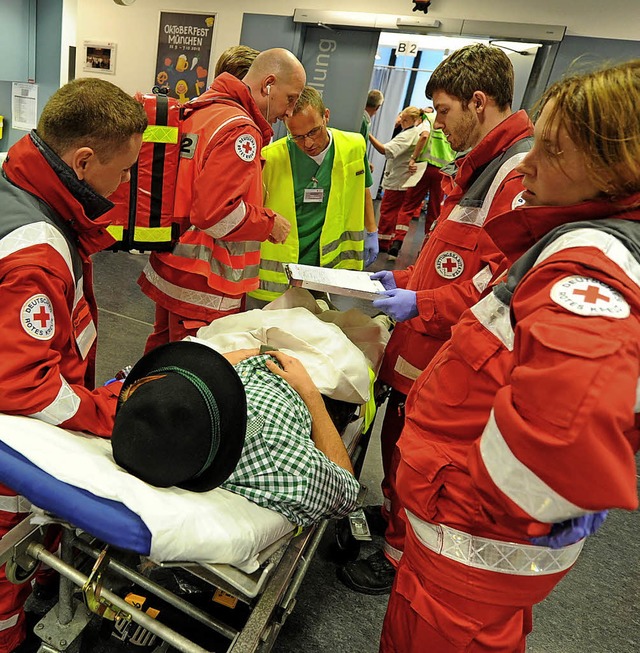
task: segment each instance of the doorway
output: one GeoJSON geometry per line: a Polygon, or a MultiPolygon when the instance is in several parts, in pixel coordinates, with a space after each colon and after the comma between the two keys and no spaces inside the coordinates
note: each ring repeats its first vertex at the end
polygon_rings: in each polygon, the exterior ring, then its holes
{"type": "MultiPolygon", "coordinates": [[[[537,53],[542,44],[491,40],[487,38],[465,38],[437,35],[406,34],[394,32],[380,32],[369,89],[380,89],[386,98],[381,108],[372,119],[371,132],[377,139],[384,143],[392,139],[397,116],[404,107],[411,106],[425,108],[432,104],[425,96],[424,91],[431,74],[438,64],[452,52],[468,44],[477,43],[493,44],[503,49],[513,63],[515,75],[513,110],[518,110],[521,106],[537,53]]],[[[386,159],[368,143],[367,154],[374,168],[372,194],[377,197],[386,159]]]]}

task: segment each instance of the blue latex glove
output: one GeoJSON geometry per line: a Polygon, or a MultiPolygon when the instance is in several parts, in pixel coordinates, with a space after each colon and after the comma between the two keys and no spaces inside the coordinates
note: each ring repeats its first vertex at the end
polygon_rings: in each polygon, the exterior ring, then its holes
{"type": "Polygon", "coordinates": [[[385,289],[386,290],[391,290],[397,288],[394,276],[392,271],[386,270],[382,270],[370,275],[370,278],[374,280],[379,280],[385,289]]]}
{"type": "Polygon", "coordinates": [[[378,308],[398,322],[401,322],[412,318],[418,315],[416,291],[401,289],[396,288],[380,293],[381,299],[377,299],[372,302],[373,307],[378,308]]]}
{"type": "Polygon", "coordinates": [[[379,252],[378,231],[370,232],[365,230],[364,257],[364,266],[367,267],[375,261],[379,252]]]}
{"type": "Polygon", "coordinates": [[[550,533],[546,536],[531,538],[531,542],[536,545],[549,547],[554,549],[564,547],[574,543],[596,532],[605,520],[608,514],[607,510],[600,512],[587,514],[582,516],[564,521],[553,525],[550,533]]]}

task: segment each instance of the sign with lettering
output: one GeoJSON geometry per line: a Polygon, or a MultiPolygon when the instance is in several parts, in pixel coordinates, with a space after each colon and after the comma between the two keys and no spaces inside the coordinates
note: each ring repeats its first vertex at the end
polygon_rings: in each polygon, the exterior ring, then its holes
{"type": "Polygon", "coordinates": [[[184,102],[200,95],[207,87],[208,70],[212,44],[214,16],[210,14],[161,12],[158,45],[155,81],[154,85],[168,90],[168,95],[184,102]]]}
{"type": "Polygon", "coordinates": [[[331,127],[356,132],[360,130],[379,37],[379,32],[363,30],[342,30],[330,31],[326,29],[309,27],[306,31],[301,59],[307,74],[307,84],[315,88],[322,95],[325,105],[331,110],[331,127]],[[345,89],[349,89],[349,93],[345,93],[345,89]]]}
{"type": "Polygon", "coordinates": [[[400,41],[396,49],[396,56],[410,56],[415,57],[418,53],[418,48],[417,43],[408,41],[400,41]]]}

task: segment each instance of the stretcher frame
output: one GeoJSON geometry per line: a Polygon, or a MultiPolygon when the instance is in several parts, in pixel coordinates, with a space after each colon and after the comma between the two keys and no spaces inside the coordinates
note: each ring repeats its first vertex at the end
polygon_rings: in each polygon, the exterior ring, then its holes
{"type": "MultiPolygon", "coordinates": [[[[229,646],[224,650],[203,648],[187,637],[150,617],[98,583],[99,605],[93,608],[115,610],[156,636],[161,641],[152,653],[163,653],[171,646],[184,653],[269,653],[284,623],[295,607],[297,594],[330,520],[324,520],[306,528],[299,535],[288,534],[261,553],[261,567],[252,574],[246,574],[229,565],[192,563],[160,563],[164,567],[179,567],[250,606],[249,618],[241,629],[231,627],[116,560],[103,557],[103,545],[85,533],[78,534],[72,524],[56,520],[63,528],[59,553],[53,554],[43,546],[44,527],[28,517],[0,540],[0,566],[6,564],[7,579],[16,583],[29,582],[41,561],[60,574],[58,602],[36,625],[34,631],[42,641],[38,653],[79,653],[84,629],[95,616],[85,605],[87,593],[84,589],[85,603],[75,597],[76,587],[85,588],[91,583],[89,577],[73,566],[74,550],[95,559],[103,558],[103,567],[135,583],[180,611],[229,640],[229,646]]],[[[364,406],[360,406],[359,411],[341,433],[358,479],[359,478],[373,427],[373,421],[366,431],[362,430],[364,406]]],[[[376,406],[380,406],[386,398],[386,388],[376,385],[376,406]]]]}

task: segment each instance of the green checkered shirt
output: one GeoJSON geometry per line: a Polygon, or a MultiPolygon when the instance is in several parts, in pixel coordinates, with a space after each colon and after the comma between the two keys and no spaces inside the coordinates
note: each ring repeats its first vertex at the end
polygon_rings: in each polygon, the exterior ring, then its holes
{"type": "Polygon", "coordinates": [[[355,509],[360,484],[351,474],[331,461],[316,448],[311,438],[311,416],[301,397],[285,380],[269,371],[265,365],[268,356],[260,355],[240,362],[235,367],[244,385],[247,398],[248,423],[245,443],[240,460],[234,472],[222,487],[243,496],[260,505],[276,510],[298,525],[305,526],[324,517],[346,515],[355,509]]]}

